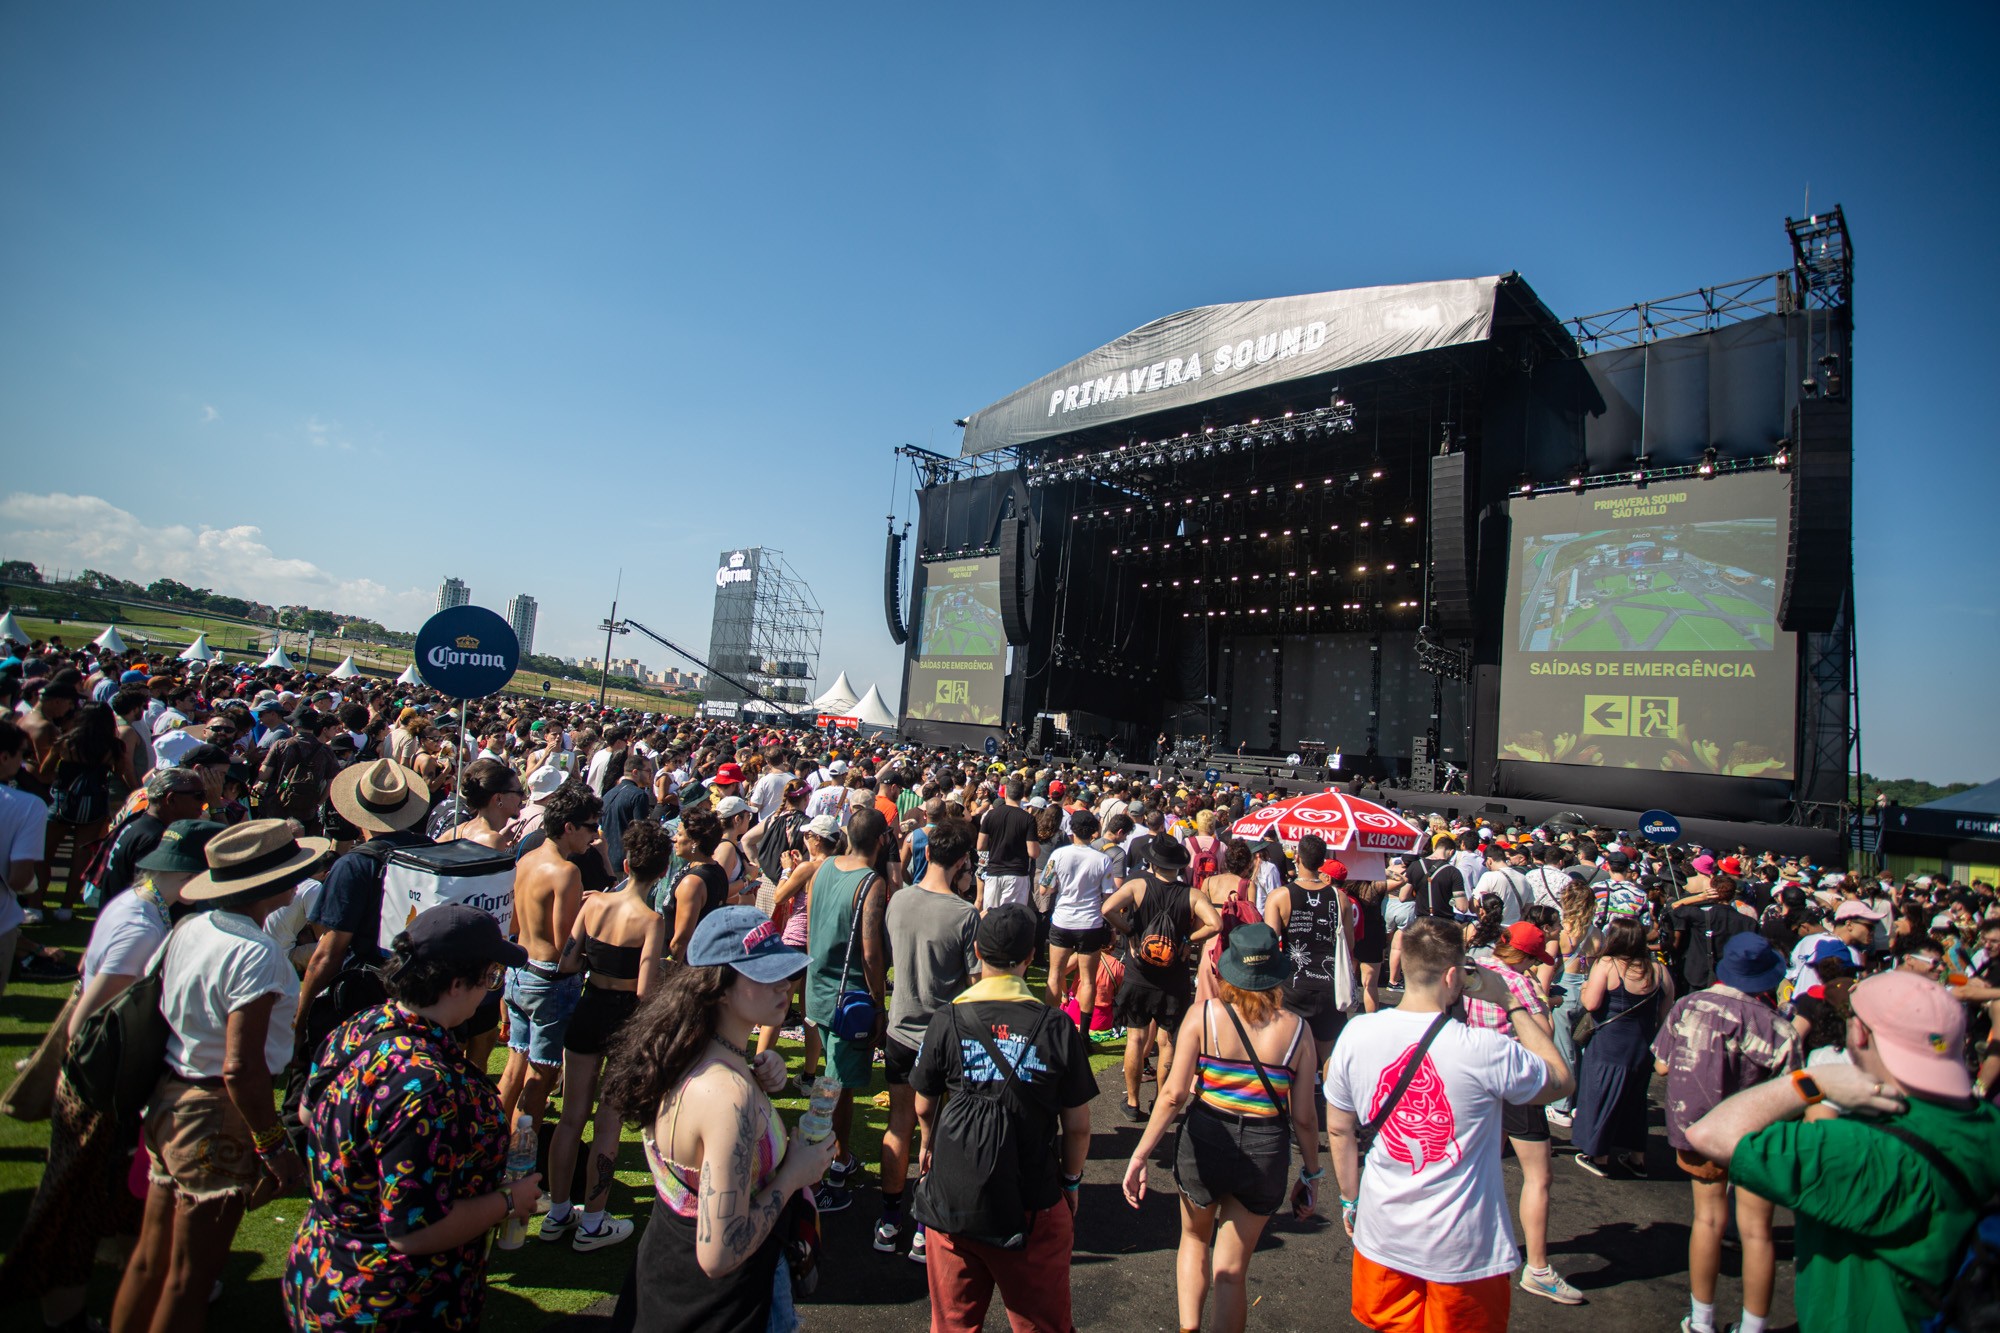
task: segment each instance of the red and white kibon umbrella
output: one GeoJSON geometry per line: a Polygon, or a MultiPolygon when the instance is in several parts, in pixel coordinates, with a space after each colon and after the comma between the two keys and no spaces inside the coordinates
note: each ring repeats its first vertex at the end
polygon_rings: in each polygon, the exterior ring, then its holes
{"type": "Polygon", "coordinates": [[[1230,831],[1235,836],[1253,844],[1272,832],[1289,848],[1295,848],[1299,839],[1308,834],[1319,835],[1331,853],[1369,852],[1390,854],[1415,853],[1423,847],[1424,835],[1413,823],[1377,804],[1333,789],[1260,806],[1234,823],[1230,831]]]}

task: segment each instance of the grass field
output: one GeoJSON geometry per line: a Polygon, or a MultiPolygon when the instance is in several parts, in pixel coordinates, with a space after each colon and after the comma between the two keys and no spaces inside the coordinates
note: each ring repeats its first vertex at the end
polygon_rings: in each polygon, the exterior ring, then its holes
{"type": "Polygon", "coordinates": [[[1665,618],[1665,612],[1648,610],[1631,606],[1613,607],[1613,612],[1633,644],[1642,644],[1656,630],[1665,618]]]}
{"type": "Polygon", "coordinates": [[[1726,623],[1712,616],[1696,616],[1682,615],[1659,644],[1660,651],[1677,652],[1716,650],[1741,650],[1755,646],[1726,623]]]}
{"type": "MultiPolygon", "coordinates": [[[[120,610],[119,633],[133,650],[146,651],[155,642],[177,653],[199,633],[207,633],[209,646],[234,662],[260,662],[270,649],[271,628],[236,620],[144,607],[125,607],[120,610]]],[[[365,675],[391,679],[411,664],[413,652],[405,648],[331,638],[316,638],[309,662],[297,634],[287,631],[287,654],[303,668],[326,675],[350,653],[365,675]]],[[[59,636],[70,647],[92,641],[106,627],[103,621],[69,620],[59,623],[45,617],[16,615],[23,632],[41,640],[59,636]]],[[[573,702],[597,700],[596,686],[522,671],[508,685],[509,692],[539,697],[543,679],[552,679],[549,697],[573,702]]],[[[694,706],[690,703],[612,685],[605,699],[611,707],[690,716],[694,706]]]]}
{"type": "Polygon", "coordinates": [[[1771,608],[1743,598],[1721,595],[1714,595],[1709,598],[1710,603],[1718,610],[1728,614],[1750,619],[1768,620],[1774,615],[1771,608]]]}
{"type": "Polygon", "coordinates": [[[1699,611],[1705,609],[1705,604],[1693,595],[1674,589],[1663,589],[1628,598],[1629,602],[1650,606],[1683,611],[1699,611]]]}
{"type": "MultiPolygon", "coordinates": [[[[527,1333],[616,1293],[639,1237],[607,1250],[586,1254],[538,1241],[531,1223],[529,1238],[519,1251],[491,1251],[484,1329],[499,1333],[527,1333]]],[[[260,1330],[282,1326],[277,1283],[300,1223],[303,1197],[295,1195],[278,1199],[244,1218],[224,1274],[224,1291],[211,1310],[210,1328],[260,1330]]],[[[47,1125],[0,1118],[0,1217],[11,1218],[0,1235],[10,1247],[40,1176],[47,1143],[47,1125]]],[[[11,1081],[13,1062],[31,1053],[62,1005],[67,986],[25,983],[16,979],[0,999],[0,1067],[11,1081]]],[[[609,1211],[615,1216],[644,1219],[650,1207],[651,1186],[636,1129],[624,1131],[609,1211]]],[[[853,1145],[873,1183],[888,1113],[873,1100],[887,1089],[878,1064],[870,1090],[857,1097],[853,1145]]],[[[80,920],[35,930],[37,940],[80,954],[88,938],[88,923],[80,920]]],[[[107,1317],[119,1271],[100,1260],[92,1283],[90,1312],[107,1317]]],[[[828,1220],[830,1226],[873,1226],[873,1203],[864,1200],[851,1210],[828,1220]]],[[[1100,1071],[1122,1059],[1122,1042],[1094,1045],[1092,1066],[1100,1071]]],[[[789,1124],[806,1109],[803,1096],[775,1099],[789,1124]]],[[[796,1078],[803,1059],[798,1042],[779,1045],[796,1078]]],[[[11,1311],[15,1328],[39,1327],[38,1317],[23,1308],[11,1311]]],[[[504,1062],[504,1048],[490,1064],[496,1077],[504,1062]]],[[[1030,979],[1039,990],[1040,973],[1030,979]]]]}

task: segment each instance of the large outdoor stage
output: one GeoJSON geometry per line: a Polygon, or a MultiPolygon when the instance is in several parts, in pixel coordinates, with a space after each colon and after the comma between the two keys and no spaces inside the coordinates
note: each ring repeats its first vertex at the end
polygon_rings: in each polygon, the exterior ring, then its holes
{"type": "Polygon", "coordinates": [[[899,449],[914,468],[915,516],[887,542],[884,608],[905,654],[903,730],[926,741],[978,745],[995,733],[1152,759],[1158,736],[1202,738],[1215,754],[1340,751],[1395,790],[1420,793],[1462,768],[1470,807],[1509,802],[1619,814],[1663,807],[1691,820],[1838,830],[1855,748],[1851,595],[1851,251],[1840,212],[1786,223],[1790,265],[1760,277],[1594,316],[1559,320],[1517,274],[1259,300],[1182,312],[1140,327],[968,417],[960,457],[899,449]]]}

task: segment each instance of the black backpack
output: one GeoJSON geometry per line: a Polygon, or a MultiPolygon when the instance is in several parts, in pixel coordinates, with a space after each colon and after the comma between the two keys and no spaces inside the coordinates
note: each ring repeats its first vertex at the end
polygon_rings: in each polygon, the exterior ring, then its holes
{"type": "Polygon", "coordinates": [[[161,972],[175,932],[170,931],[167,940],[148,968],[132,985],[83,1019],[74,1038],[70,1040],[62,1062],[62,1075],[86,1104],[109,1114],[122,1145],[137,1141],[144,1109],[163,1075],[171,1029],[160,1008],[163,987],[161,972]]]}
{"type": "MultiPolygon", "coordinates": [[[[987,1032],[976,1024],[972,1036],[1005,1077],[997,1084],[969,1084],[953,1090],[939,1116],[939,1133],[931,1170],[918,1182],[911,1215],[926,1226],[951,1235],[975,1239],[1002,1249],[1017,1250],[1026,1246],[1032,1221],[1022,1197],[1028,1163],[1039,1160],[1047,1145],[1023,1144],[1025,1107],[1017,1090],[1019,1065],[1009,1065],[987,1032]]],[[[1052,1011],[1045,1007],[1021,1050],[1031,1053],[1052,1011]]],[[[951,1033],[962,1052],[964,1036],[956,1005],[946,1005],[951,1033]]]]}

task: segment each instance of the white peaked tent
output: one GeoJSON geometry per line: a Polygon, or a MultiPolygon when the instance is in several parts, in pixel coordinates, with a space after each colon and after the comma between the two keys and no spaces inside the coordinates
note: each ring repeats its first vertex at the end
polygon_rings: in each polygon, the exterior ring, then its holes
{"type": "Polygon", "coordinates": [[[0,616],[0,643],[11,643],[26,646],[32,641],[21,630],[11,610],[4,614],[0,616]]]}
{"type": "Polygon", "coordinates": [[[423,685],[423,681],[412,662],[396,679],[396,683],[411,685],[423,685]]]}
{"type": "Polygon", "coordinates": [[[844,670],[829,690],[813,701],[812,708],[817,712],[848,716],[858,701],[857,696],[844,670]]]}
{"type": "Polygon", "coordinates": [[[204,662],[213,660],[216,655],[207,643],[205,633],[199,633],[194,641],[177,656],[179,660],[204,662]]]}
{"type": "Polygon", "coordinates": [[[871,685],[865,695],[855,703],[850,714],[858,719],[864,729],[884,729],[893,731],[898,727],[898,721],[892,710],[888,709],[876,686],[871,685]]]}
{"type": "Polygon", "coordinates": [[[353,658],[350,654],[334,669],[329,674],[329,678],[338,679],[351,679],[363,675],[356,666],[353,658]]]}
{"type": "Polygon", "coordinates": [[[295,665],[284,652],[281,644],[276,644],[260,665],[260,667],[290,669],[295,665]]]}
{"type": "Polygon", "coordinates": [[[124,654],[130,651],[114,625],[108,625],[103,632],[92,641],[93,645],[109,653],[124,654]]]}

